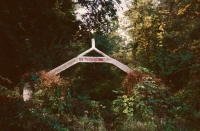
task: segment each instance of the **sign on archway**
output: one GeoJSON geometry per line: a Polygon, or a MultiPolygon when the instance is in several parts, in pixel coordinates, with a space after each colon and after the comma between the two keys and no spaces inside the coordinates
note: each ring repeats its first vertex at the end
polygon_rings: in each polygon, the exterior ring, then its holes
{"type": "Polygon", "coordinates": [[[59,66],[52,70],[47,73],[47,75],[52,76],[53,76],[59,73],[76,64],[80,62],[89,63],[108,63],[112,64],[116,66],[125,72],[129,74],[132,72],[133,72],[133,70],[129,68],[129,67],[118,61],[112,58],[105,54],[101,51],[96,48],[95,45],[95,41],[96,40],[92,39],[92,47],[79,55],[76,57],[59,66]],[[93,57],[89,56],[91,57],[87,56],[83,56],[92,51],[93,50],[102,55],[104,57],[97,57],[91,56],[93,57]]]}
{"type": "MultiPolygon", "coordinates": [[[[129,67],[118,61],[110,57],[99,50],[95,47],[95,41],[96,40],[92,39],[92,47],[79,55],[76,57],[59,66],[48,72],[47,71],[47,76],[54,76],[65,70],[70,67],[76,64],[81,62],[88,63],[108,63],[112,64],[116,66],[125,72],[129,74],[133,72],[133,70],[129,68],[129,67]],[[85,55],[93,50],[102,55],[102,57],[88,56],[83,56],[85,55]]],[[[28,83],[24,86],[23,93],[23,97],[24,101],[29,101],[27,100],[31,99],[32,91],[29,84],[28,83]]]]}

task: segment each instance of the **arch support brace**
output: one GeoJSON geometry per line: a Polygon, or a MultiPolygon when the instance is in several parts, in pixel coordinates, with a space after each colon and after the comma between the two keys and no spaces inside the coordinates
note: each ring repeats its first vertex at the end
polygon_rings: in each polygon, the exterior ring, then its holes
{"type": "Polygon", "coordinates": [[[47,73],[47,75],[52,76],[53,76],[59,73],[76,64],[80,62],[89,63],[110,63],[116,66],[125,72],[129,74],[132,72],[133,72],[133,70],[129,68],[129,67],[118,61],[110,57],[99,50],[95,47],[95,41],[96,40],[92,39],[92,47],[79,55],[76,57],[59,66],[52,70],[47,73]],[[102,55],[104,57],[95,57],[83,56],[90,52],[92,51],[93,50],[102,55]]]}

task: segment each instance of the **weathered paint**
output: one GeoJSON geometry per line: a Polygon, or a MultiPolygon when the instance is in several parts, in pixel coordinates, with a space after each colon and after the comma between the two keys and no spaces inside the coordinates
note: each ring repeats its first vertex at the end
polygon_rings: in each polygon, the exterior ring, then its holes
{"type": "MultiPolygon", "coordinates": [[[[95,41],[96,40],[92,39],[92,47],[79,55],[76,57],[57,67],[47,73],[48,76],[54,76],[65,70],[70,67],[80,62],[93,63],[108,63],[112,64],[116,66],[125,72],[129,74],[133,73],[133,70],[129,68],[129,67],[118,61],[110,57],[99,50],[95,47],[95,41]],[[90,52],[92,51],[93,50],[102,55],[104,57],[93,57],[83,56],[90,52]]],[[[25,84],[23,91],[23,95],[24,101],[30,100],[32,92],[29,84],[27,84],[29,83],[25,84]]]]}
{"type": "Polygon", "coordinates": [[[60,73],[61,72],[70,67],[74,65],[79,62],[78,59],[79,58],[74,58],[69,61],[61,65],[56,68],[55,68],[47,73],[48,76],[53,76],[60,73]]]}
{"type": "Polygon", "coordinates": [[[90,63],[94,62],[92,63],[96,62],[99,63],[97,62],[104,63],[105,63],[109,61],[111,59],[108,57],[78,57],[79,62],[92,62],[90,63]]]}
{"type": "Polygon", "coordinates": [[[31,98],[32,92],[31,87],[29,83],[25,83],[23,90],[23,100],[26,101],[30,100],[31,98]]]}
{"type": "Polygon", "coordinates": [[[127,73],[128,73],[128,74],[133,72],[134,71],[122,63],[110,57],[99,50],[95,47],[95,41],[96,40],[92,39],[92,47],[71,60],[63,64],[48,72],[47,75],[48,75],[52,76],[57,74],[76,64],[80,62],[93,63],[110,63],[116,66],[127,73]],[[83,56],[90,52],[92,51],[93,50],[102,55],[104,57],[91,57],[83,56]]]}

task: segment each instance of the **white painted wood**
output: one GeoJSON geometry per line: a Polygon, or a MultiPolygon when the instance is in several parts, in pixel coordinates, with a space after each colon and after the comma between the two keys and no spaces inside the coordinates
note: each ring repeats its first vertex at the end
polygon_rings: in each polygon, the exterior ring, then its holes
{"type": "Polygon", "coordinates": [[[129,67],[118,61],[112,58],[111,57],[110,63],[116,66],[128,74],[134,73],[133,72],[133,70],[129,68],[129,67]]]}
{"type": "Polygon", "coordinates": [[[108,57],[110,57],[96,48],[94,48],[94,50],[103,56],[108,57]]]}
{"type": "Polygon", "coordinates": [[[87,50],[79,55],[77,56],[83,56],[92,51],[93,50],[95,49],[91,48],[87,50]]]}
{"type": "Polygon", "coordinates": [[[95,39],[93,37],[92,42],[92,47],[94,50],[95,46],[95,39]]]}
{"type": "Polygon", "coordinates": [[[95,45],[95,41],[96,40],[92,39],[92,47],[71,60],[63,64],[48,72],[47,75],[52,76],[53,76],[65,70],[70,67],[79,62],[94,63],[110,63],[116,66],[125,72],[129,74],[133,72],[133,70],[128,67],[120,62],[112,58],[105,54],[101,51],[96,48],[95,45]],[[102,55],[104,57],[91,57],[83,56],[90,52],[92,51],[93,50],[102,55]]]}
{"type": "Polygon", "coordinates": [[[53,76],[59,73],[72,66],[76,64],[77,62],[78,64],[78,59],[76,58],[74,58],[69,61],[59,66],[52,70],[47,73],[48,76],[53,76]]]}
{"type": "Polygon", "coordinates": [[[110,57],[88,57],[84,56],[82,57],[78,57],[78,61],[81,62],[95,63],[109,63],[110,59],[110,57]]]}
{"type": "MultiPolygon", "coordinates": [[[[93,63],[110,63],[116,66],[125,72],[129,74],[133,73],[133,70],[129,68],[129,67],[118,61],[110,57],[99,50],[95,47],[95,41],[96,40],[92,39],[92,47],[79,55],[78,56],[55,68],[47,73],[48,76],[54,76],[65,70],[70,67],[80,62],[93,63]],[[92,51],[93,49],[104,57],[95,57],[83,56],[86,54],[92,51]]],[[[27,101],[31,99],[32,92],[31,87],[29,83],[27,83],[24,85],[23,92],[23,97],[24,101],[27,101]]]]}
{"type": "Polygon", "coordinates": [[[27,83],[24,85],[23,92],[23,100],[25,101],[29,101],[31,99],[32,93],[31,87],[29,83],[27,83]]]}

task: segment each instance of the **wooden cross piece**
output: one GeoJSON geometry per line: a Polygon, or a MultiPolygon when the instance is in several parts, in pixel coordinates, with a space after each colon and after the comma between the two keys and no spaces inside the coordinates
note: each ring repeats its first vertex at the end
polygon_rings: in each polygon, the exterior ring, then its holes
{"type": "Polygon", "coordinates": [[[92,47],[79,55],[76,57],[57,67],[47,73],[48,76],[53,76],[59,73],[76,64],[80,62],[89,63],[108,63],[112,64],[116,66],[125,72],[129,74],[133,72],[134,71],[127,66],[120,62],[115,59],[112,58],[105,54],[101,51],[96,48],[95,45],[95,41],[96,40],[92,39],[92,47]],[[90,52],[92,51],[93,50],[102,55],[104,57],[95,57],[83,56],[90,52]]]}
{"type": "MultiPolygon", "coordinates": [[[[80,62],[93,63],[108,63],[112,64],[116,66],[125,72],[129,74],[130,74],[134,71],[128,67],[120,62],[108,56],[99,50],[95,47],[95,41],[96,40],[92,39],[92,47],[79,55],[76,57],[59,66],[48,72],[47,73],[48,76],[54,76],[59,73],[76,64],[80,62]],[[95,57],[83,56],[91,51],[94,50],[98,53],[102,55],[102,57],[95,57]]],[[[24,101],[26,101],[30,100],[32,92],[31,88],[29,83],[26,83],[23,90],[23,97],[24,101]]]]}

